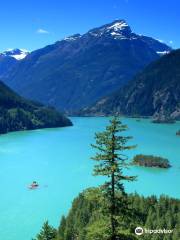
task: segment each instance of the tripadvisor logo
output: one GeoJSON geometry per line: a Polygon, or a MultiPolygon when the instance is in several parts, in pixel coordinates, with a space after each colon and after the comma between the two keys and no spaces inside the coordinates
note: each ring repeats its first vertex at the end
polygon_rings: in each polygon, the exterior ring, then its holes
{"type": "Polygon", "coordinates": [[[144,229],[141,227],[136,227],[135,232],[135,234],[141,236],[139,235],[146,234],[172,234],[173,232],[173,230],[167,229],[157,229],[151,230],[153,229],[148,229],[144,228],[144,229]]]}
{"type": "Polygon", "coordinates": [[[135,232],[136,235],[142,235],[144,231],[143,232],[143,228],[139,227],[136,227],[135,232]]]}

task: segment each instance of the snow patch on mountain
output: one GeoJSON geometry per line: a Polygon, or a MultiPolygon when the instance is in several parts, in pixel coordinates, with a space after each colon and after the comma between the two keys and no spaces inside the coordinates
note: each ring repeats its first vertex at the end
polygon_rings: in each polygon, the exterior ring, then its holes
{"type": "Polygon", "coordinates": [[[121,40],[124,39],[129,39],[132,32],[131,29],[125,20],[116,20],[112,22],[112,23],[104,25],[99,28],[95,28],[90,30],[87,34],[88,34],[95,37],[101,37],[105,35],[107,36],[111,36],[112,38],[121,40]]]}
{"type": "Polygon", "coordinates": [[[170,51],[157,51],[156,53],[161,56],[165,55],[170,53],[170,51]]]}
{"type": "Polygon", "coordinates": [[[115,31],[119,31],[123,30],[127,27],[129,27],[127,23],[126,22],[122,20],[122,21],[115,22],[115,23],[108,27],[106,28],[109,29],[113,29],[115,31]]]}
{"type": "Polygon", "coordinates": [[[64,38],[63,40],[68,41],[73,41],[78,39],[82,36],[79,34],[75,34],[71,36],[69,36],[64,38]]]}
{"type": "Polygon", "coordinates": [[[17,60],[21,60],[25,58],[29,53],[29,51],[25,49],[7,49],[7,50],[0,54],[2,56],[12,57],[16,59],[17,60]]]}

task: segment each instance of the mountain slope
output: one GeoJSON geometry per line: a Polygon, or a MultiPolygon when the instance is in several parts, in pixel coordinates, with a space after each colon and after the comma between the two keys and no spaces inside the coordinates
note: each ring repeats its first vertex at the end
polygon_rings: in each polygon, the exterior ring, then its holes
{"type": "Polygon", "coordinates": [[[133,33],[127,23],[123,20],[117,20],[109,24],[91,30],[83,35],[78,34],[68,37],[63,40],[33,52],[26,57],[23,61],[19,61],[15,68],[4,80],[8,85],[24,96],[56,107],[60,109],[70,111],[75,109],[79,109],[90,104],[103,96],[107,95],[126,83],[130,79],[140,70],[144,68],[149,63],[159,58],[158,52],[171,51],[170,47],[154,39],[143,36],[133,33]]]}
{"type": "Polygon", "coordinates": [[[4,57],[4,56],[0,54],[0,77],[1,79],[5,78],[16,64],[17,62],[17,60],[13,58],[8,56],[4,57]]]}
{"type": "Polygon", "coordinates": [[[180,120],[180,49],[172,52],[146,67],[142,72],[137,75],[134,79],[121,89],[113,94],[104,98],[99,101],[93,106],[89,108],[83,109],[82,114],[87,115],[103,115],[120,114],[124,114],[132,116],[138,115],[143,116],[152,116],[159,121],[166,121],[167,119],[171,119],[180,120]]]}
{"type": "Polygon", "coordinates": [[[0,133],[4,133],[12,131],[24,130],[28,129],[32,129],[56,127],[70,126],[72,125],[71,121],[58,112],[51,108],[48,108],[40,104],[29,101],[21,97],[15,93],[8,87],[0,81],[0,133]]]}

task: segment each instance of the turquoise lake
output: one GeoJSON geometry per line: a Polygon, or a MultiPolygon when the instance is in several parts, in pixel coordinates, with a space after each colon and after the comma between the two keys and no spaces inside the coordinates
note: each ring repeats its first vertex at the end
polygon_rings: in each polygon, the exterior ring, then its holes
{"type": "MultiPolygon", "coordinates": [[[[94,153],[89,144],[94,142],[94,133],[98,131],[103,131],[108,122],[108,118],[72,118],[74,126],[65,128],[49,129],[9,133],[5,135],[0,136],[0,233],[0,239],[7,240],[31,240],[39,231],[44,221],[49,219],[49,223],[57,227],[59,223],[62,214],[66,214],[71,206],[72,200],[85,188],[98,185],[102,180],[98,177],[92,177],[93,161],[89,159],[94,153]],[[38,181],[41,187],[36,190],[30,190],[26,187],[34,180],[38,181]]],[[[180,198],[180,138],[175,135],[176,131],[180,129],[180,122],[172,125],[164,124],[153,124],[148,120],[143,119],[139,122],[134,119],[125,118],[121,120],[128,125],[129,129],[126,134],[134,137],[130,144],[138,144],[137,148],[127,153],[130,159],[136,154],[140,153],[145,154],[152,154],[168,158],[173,168],[163,170],[157,169],[137,167],[133,167],[126,171],[131,175],[137,175],[139,179],[135,182],[126,184],[126,190],[129,192],[137,192],[146,196],[154,194],[158,196],[164,194],[174,197],[180,198]]]]}

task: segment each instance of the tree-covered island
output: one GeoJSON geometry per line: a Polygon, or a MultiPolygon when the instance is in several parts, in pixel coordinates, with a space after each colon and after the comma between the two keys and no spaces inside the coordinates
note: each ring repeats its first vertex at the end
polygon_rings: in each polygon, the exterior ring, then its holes
{"type": "Polygon", "coordinates": [[[168,159],[157,156],[149,155],[138,154],[140,155],[136,155],[133,159],[132,164],[140,166],[149,167],[166,168],[172,167],[171,166],[168,159]]]}

